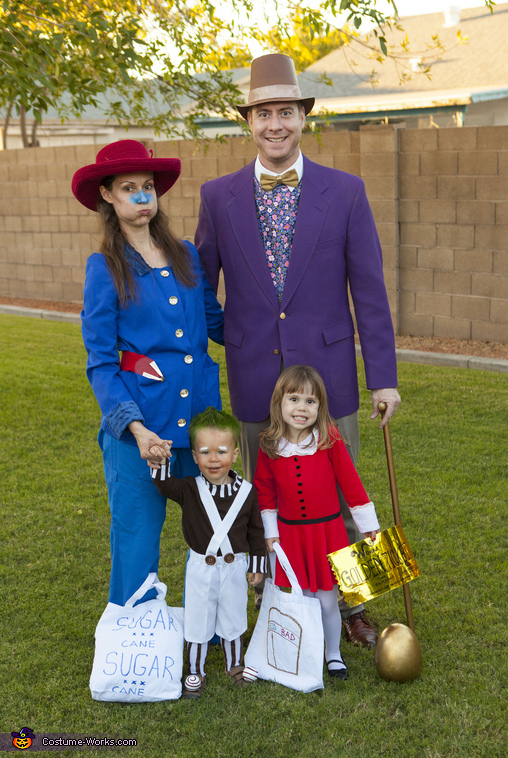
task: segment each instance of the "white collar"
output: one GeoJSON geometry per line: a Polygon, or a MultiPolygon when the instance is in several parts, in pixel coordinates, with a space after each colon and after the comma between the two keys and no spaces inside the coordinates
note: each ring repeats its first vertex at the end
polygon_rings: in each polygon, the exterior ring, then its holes
{"type": "Polygon", "coordinates": [[[317,429],[313,429],[312,433],[308,435],[305,439],[298,443],[290,443],[284,436],[280,439],[277,452],[280,457],[290,457],[295,455],[302,456],[313,455],[317,450],[319,437],[317,429]]]}
{"type": "Polygon", "coordinates": [[[242,483],[242,478],[238,473],[231,469],[228,475],[233,479],[230,483],[217,486],[208,481],[203,474],[199,475],[208,488],[212,496],[217,496],[223,498],[230,497],[238,491],[242,483]]]}
{"type": "MultiPolygon", "coordinates": [[[[256,179],[260,181],[261,172],[273,176],[277,176],[278,173],[268,169],[263,166],[258,155],[256,159],[254,170],[256,179]]],[[[294,168],[297,172],[299,181],[302,179],[304,166],[303,161],[303,155],[300,150],[299,155],[297,159],[294,164],[283,171],[282,174],[294,168]]],[[[293,190],[297,188],[291,187],[289,188],[293,190]]]]}

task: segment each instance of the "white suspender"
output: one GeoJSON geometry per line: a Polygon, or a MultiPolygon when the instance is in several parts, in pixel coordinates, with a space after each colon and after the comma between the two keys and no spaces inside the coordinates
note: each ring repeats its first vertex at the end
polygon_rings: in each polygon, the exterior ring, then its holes
{"type": "Polygon", "coordinates": [[[214,534],[205,552],[206,555],[212,554],[216,556],[219,549],[221,549],[222,554],[233,553],[232,547],[229,539],[227,535],[237,516],[245,502],[252,485],[244,480],[243,480],[234,500],[224,519],[222,520],[214,500],[202,476],[197,476],[196,481],[200,497],[214,531],[214,534]]]}

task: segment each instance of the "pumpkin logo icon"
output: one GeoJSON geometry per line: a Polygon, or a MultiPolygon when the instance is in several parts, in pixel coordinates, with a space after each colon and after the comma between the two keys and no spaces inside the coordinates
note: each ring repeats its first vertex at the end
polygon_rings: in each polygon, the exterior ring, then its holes
{"type": "Polygon", "coordinates": [[[27,727],[23,727],[19,732],[12,732],[13,742],[12,744],[17,748],[23,750],[29,748],[31,745],[35,736],[32,729],[27,727]]]}

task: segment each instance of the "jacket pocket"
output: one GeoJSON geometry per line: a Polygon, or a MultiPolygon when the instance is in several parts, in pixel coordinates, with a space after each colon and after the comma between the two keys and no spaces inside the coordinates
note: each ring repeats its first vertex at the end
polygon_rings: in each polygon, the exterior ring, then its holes
{"type": "Polygon", "coordinates": [[[329,345],[341,340],[354,336],[354,325],[352,319],[347,319],[323,330],[323,337],[326,345],[329,345]]]}
{"type": "Polygon", "coordinates": [[[323,252],[330,249],[338,250],[342,250],[344,246],[345,242],[345,236],[340,236],[335,238],[326,240],[319,240],[315,247],[315,252],[318,253],[323,252]]]}
{"type": "Polygon", "coordinates": [[[232,345],[239,348],[243,341],[244,336],[244,332],[241,331],[229,325],[224,325],[224,342],[232,345]]]}

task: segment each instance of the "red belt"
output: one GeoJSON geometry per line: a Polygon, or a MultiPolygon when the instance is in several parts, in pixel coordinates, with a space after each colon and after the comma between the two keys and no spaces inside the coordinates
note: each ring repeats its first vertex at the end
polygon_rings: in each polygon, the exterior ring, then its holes
{"type": "Polygon", "coordinates": [[[128,351],[123,351],[121,355],[120,365],[120,369],[124,371],[129,371],[157,381],[163,381],[164,379],[163,375],[156,363],[147,356],[128,351]]]}

